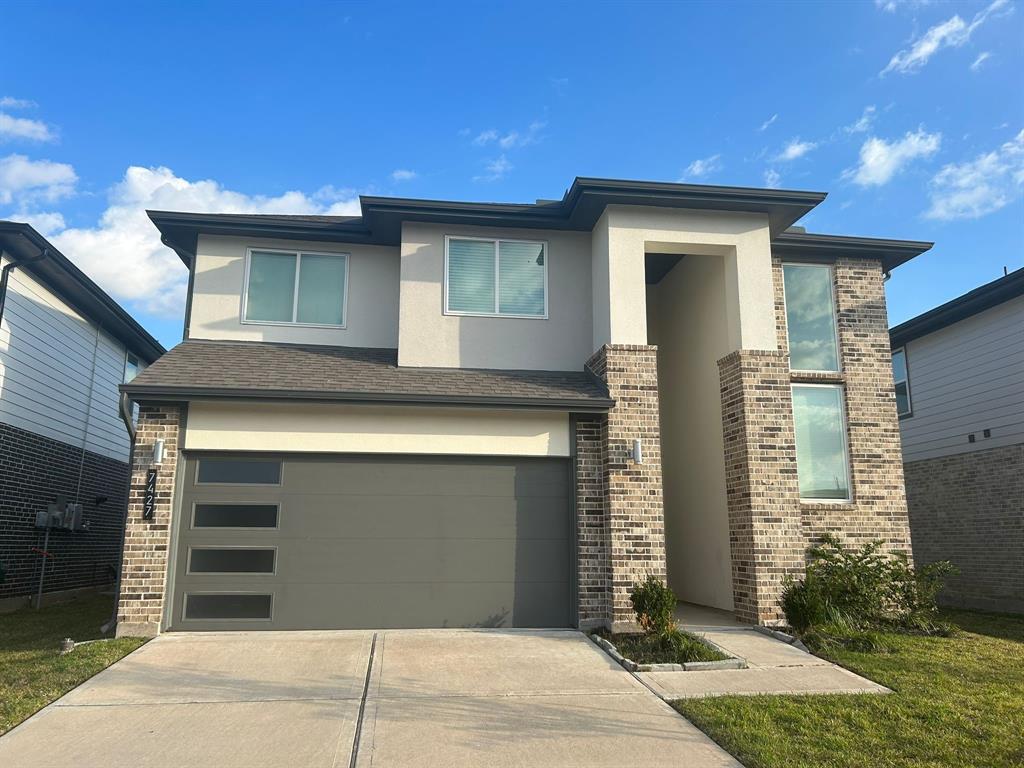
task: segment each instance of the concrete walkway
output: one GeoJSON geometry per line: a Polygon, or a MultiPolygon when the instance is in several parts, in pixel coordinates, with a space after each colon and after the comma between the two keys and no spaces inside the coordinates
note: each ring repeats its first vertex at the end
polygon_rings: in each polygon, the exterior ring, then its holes
{"type": "Polygon", "coordinates": [[[668,700],[727,695],[889,693],[889,689],[793,646],[737,622],[730,613],[698,606],[682,604],[677,611],[677,618],[684,630],[703,636],[732,654],[746,660],[748,668],[739,670],[698,671],[679,673],[640,672],[639,677],[662,697],[668,700]]]}
{"type": "Polygon", "coordinates": [[[578,632],[509,630],[410,630],[406,631],[170,634],[153,640],[0,738],[0,766],[107,768],[258,767],[325,768],[506,766],[597,767],[685,765],[689,768],[738,768],[738,763],[578,632]]]}

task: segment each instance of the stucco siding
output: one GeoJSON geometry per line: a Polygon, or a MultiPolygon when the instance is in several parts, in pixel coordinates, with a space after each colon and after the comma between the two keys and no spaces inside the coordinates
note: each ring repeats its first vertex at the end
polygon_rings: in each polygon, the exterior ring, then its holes
{"type": "Polygon", "coordinates": [[[125,347],[74,310],[22,268],[11,274],[0,337],[0,421],[24,430],[108,457],[126,461],[128,456],[128,438],[118,413],[118,389],[124,374],[125,347]]]}
{"type": "Polygon", "coordinates": [[[657,346],[668,583],[682,600],[732,611],[733,597],[720,384],[717,361],[730,353],[725,304],[722,299],[725,291],[725,258],[716,256],[685,256],[659,283],[648,288],[648,326],[651,343],[657,346]]]}
{"type": "Polygon", "coordinates": [[[399,249],[391,247],[201,235],[198,240],[188,334],[191,339],[237,340],[386,348],[395,348],[398,343],[399,249]],[[242,322],[242,307],[245,290],[245,261],[248,248],[294,251],[305,250],[321,253],[349,253],[348,283],[346,287],[346,328],[338,328],[242,322]]]}
{"type": "Polygon", "coordinates": [[[590,233],[539,230],[498,230],[476,227],[451,227],[406,222],[402,227],[401,286],[399,333],[399,365],[532,370],[580,370],[592,353],[591,254],[590,233]],[[548,319],[525,319],[444,314],[444,267],[446,234],[546,241],[548,245],[548,319]]]}
{"type": "Polygon", "coordinates": [[[1024,297],[1019,297],[910,342],[906,347],[913,415],[901,419],[903,454],[906,462],[1024,443],[1024,297]],[[991,429],[991,437],[984,437],[984,429],[991,429]],[[969,442],[969,434],[975,434],[975,443],[969,442]]]}
{"type": "Polygon", "coordinates": [[[245,404],[194,402],[190,405],[185,442],[186,450],[207,450],[299,452],[539,456],[564,457],[569,455],[569,414],[553,412],[515,412],[480,409],[436,409],[396,406],[375,407],[320,404],[257,403],[245,404]]]}

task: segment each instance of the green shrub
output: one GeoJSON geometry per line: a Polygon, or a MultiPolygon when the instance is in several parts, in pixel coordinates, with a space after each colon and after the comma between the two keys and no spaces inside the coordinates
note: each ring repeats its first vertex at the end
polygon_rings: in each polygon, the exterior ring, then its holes
{"type": "Polygon", "coordinates": [[[887,554],[881,552],[881,542],[871,542],[858,549],[846,549],[838,538],[830,534],[808,550],[809,561],[804,578],[787,580],[782,593],[781,604],[788,622],[797,632],[804,634],[816,627],[846,628],[848,635],[856,631],[887,628],[922,632],[929,634],[948,634],[950,627],[938,619],[936,597],[946,577],[957,570],[945,561],[914,569],[905,553],[887,554]]]}
{"type": "Polygon", "coordinates": [[[676,597],[671,589],[655,576],[649,575],[645,581],[634,584],[630,594],[630,600],[640,626],[645,632],[653,632],[661,634],[676,628],[673,616],[676,606],[676,597]]]}

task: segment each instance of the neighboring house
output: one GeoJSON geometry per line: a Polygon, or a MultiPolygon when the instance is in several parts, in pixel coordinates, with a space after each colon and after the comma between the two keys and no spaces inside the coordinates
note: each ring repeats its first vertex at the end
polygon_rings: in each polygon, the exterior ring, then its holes
{"type": "Polygon", "coordinates": [[[1024,269],[1020,269],[893,328],[890,332],[898,407],[900,415],[905,477],[915,560],[920,563],[949,559],[962,571],[950,580],[940,599],[955,606],[1024,613],[1024,269]]]}
{"type": "Polygon", "coordinates": [[[882,276],[930,247],[925,243],[808,234],[788,229],[826,197],[819,193],[578,178],[561,200],[516,205],[362,197],[360,217],[149,213],[191,274],[184,341],[123,389],[140,407],[118,632],[128,634],[174,630],[480,626],[588,627],[632,624],[629,588],[648,574],[665,577],[684,600],[731,610],[745,622],[774,622],[784,577],[801,572],[809,540],[834,529],[857,541],[882,538],[890,549],[910,549],[882,276]]]}
{"type": "Polygon", "coordinates": [[[137,322],[28,224],[0,221],[0,260],[8,274],[0,332],[0,570],[0,610],[22,606],[38,590],[41,564],[45,562],[44,593],[62,592],[111,583],[117,570],[128,478],[129,436],[120,415],[118,386],[165,351],[137,322]],[[36,527],[36,515],[60,499],[82,506],[80,530],[52,530],[47,541],[45,530],[36,527]]]}

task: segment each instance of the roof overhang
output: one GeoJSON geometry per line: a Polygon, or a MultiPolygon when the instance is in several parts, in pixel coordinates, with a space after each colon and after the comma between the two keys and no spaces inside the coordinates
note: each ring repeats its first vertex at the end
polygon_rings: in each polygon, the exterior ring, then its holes
{"type": "Polygon", "coordinates": [[[980,287],[894,327],[890,331],[891,348],[896,349],[918,338],[946,327],[998,305],[1024,295],[1024,267],[980,287]]]}
{"type": "Polygon", "coordinates": [[[27,264],[22,268],[77,311],[97,324],[124,344],[130,350],[148,364],[164,354],[165,348],[115,301],[31,226],[24,223],[0,221],[0,250],[18,262],[37,256],[45,249],[49,252],[46,258],[27,264]]]}
{"type": "Polygon", "coordinates": [[[796,260],[820,260],[824,258],[858,258],[880,260],[886,273],[898,266],[927,251],[934,245],[930,242],[831,235],[796,232],[783,232],[772,239],[772,250],[775,255],[796,260]]]}
{"type": "Polygon", "coordinates": [[[165,244],[174,249],[186,265],[191,263],[199,234],[227,235],[399,246],[403,221],[509,228],[591,231],[608,205],[619,205],[757,213],[767,216],[771,233],[777,236],[824,200],[827,194],[818,192],[587,178],[576,178],[561,200],[521,204],[460,202],[371,196],[360,196],[361,217],[265,216],[148,211],[150,217],[161,232],[165,244]]]}

